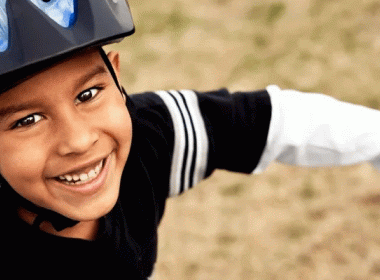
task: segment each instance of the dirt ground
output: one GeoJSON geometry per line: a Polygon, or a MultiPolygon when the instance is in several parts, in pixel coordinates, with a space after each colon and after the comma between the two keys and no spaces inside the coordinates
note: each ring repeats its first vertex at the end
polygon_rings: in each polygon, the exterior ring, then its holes
{"type": "MultiPolygon", "coordinates": [[[[136,24],[136,35],[110,48],[121,51],[123,83],[127,90],[132,93],[150,90],[187,88],[201,91],[226,87],[232,91],[261,89],[270,84],[311,92],[319,92],[347,101],[380,109],[380,63],[378,57],[380,53],[380,1],[370,0],[290,0],[284,1],[258,0],[167,0],[161,1],[129,0],[136,24]]],[[[310,169],[273,164],[262,175],[250,176],[219,171],[191,191],[177,198],[170,199],[159,233],[159,255],[156,270],[156,279],[323,279],[380,279],[380,174],[368,164],[358,166],[310,169]]]]}

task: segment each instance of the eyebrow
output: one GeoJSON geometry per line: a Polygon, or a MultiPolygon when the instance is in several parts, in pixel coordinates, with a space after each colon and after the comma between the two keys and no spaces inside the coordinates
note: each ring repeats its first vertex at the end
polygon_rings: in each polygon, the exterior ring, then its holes
{"type": "MultiPolygon", "coordinates": [[[[19,104],[13,105],[8,106],[3,108],[0,108],[0,121],[7,117],[8,116],[16,113],[20,111],[26,110],[41,105],[40,102],[32,101],[31,102],[27,102],[19,104]]],[[[104,65],[99,65],[91,71],[82,76],[75,82],[74,89],[77,90],[82,86],[94,78],[95,76],[103,74],[108,74],[108,70],[106,69],[104,65]]]]}
{"type": "Polygon", "coordinates": [[[17,105],[13,105],[0,109],[0,121],[1,121],[8,116],[18,112],[21,111],[26,110],[30,108],[37,107],[39,103],[35,102],[26,102],[28,103],[24,103],[17,105]]]}
{"type": "Polygon", "coordinates": [[[106,69],[105,65],[97,65],[92,71],[87,73],[81,77],[77,80],[74,87],[76,90],[94,78],[95,76],[103,74],[109,74],[108,69],[106,69]]]}

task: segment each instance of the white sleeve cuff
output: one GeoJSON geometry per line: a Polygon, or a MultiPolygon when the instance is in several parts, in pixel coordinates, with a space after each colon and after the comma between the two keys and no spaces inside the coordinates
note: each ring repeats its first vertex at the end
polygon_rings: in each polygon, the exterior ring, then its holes
{"type": "Polygon", "coordinates": [[[307,94],[292,90],[282,90],[274,85],[266,87],[271,99],[272,113],[266,146],[259,163],[254,173],[260,173],[274,160],[284,163],[311,167],[326,166],[349,165],[369,161],[380,170],[380,128],[380,112],[363,106],[351,104],[337,100],[329,96],[318,94],[307,94]]]}

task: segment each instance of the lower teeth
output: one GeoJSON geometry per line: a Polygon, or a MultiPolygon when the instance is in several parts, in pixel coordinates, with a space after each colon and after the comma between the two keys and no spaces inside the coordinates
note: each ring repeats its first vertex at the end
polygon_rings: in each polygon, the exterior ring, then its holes
{"type": "Polygon", "coordinates": [[[83,181],[79,180],[74,182],[75,181],[60,180],[62,182],[66,184],[72,185],[81,184],[85,183],[93,179],[93,178],[97,178],[96,177],[98,174],[95,177],[91,178],[86,179],[88,180],[83,181]]]}

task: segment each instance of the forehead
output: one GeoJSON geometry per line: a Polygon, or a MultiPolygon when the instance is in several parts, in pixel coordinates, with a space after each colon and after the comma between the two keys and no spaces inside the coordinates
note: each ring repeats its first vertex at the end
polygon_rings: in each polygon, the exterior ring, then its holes
{"type": "Polygon", "coordinates": [[[104,66],[103,60],[98,49],[92,49],[77,53],[41,71],[14,87],[0,95],[0,102],[5,100],[12,95],[17,94],[19,98],[22,98],[23,93],[31,93],[31,92],[44,90],[58,86],[60,87],[74,83],[78,78],[92,71],[94,68],[104,66]]]}

